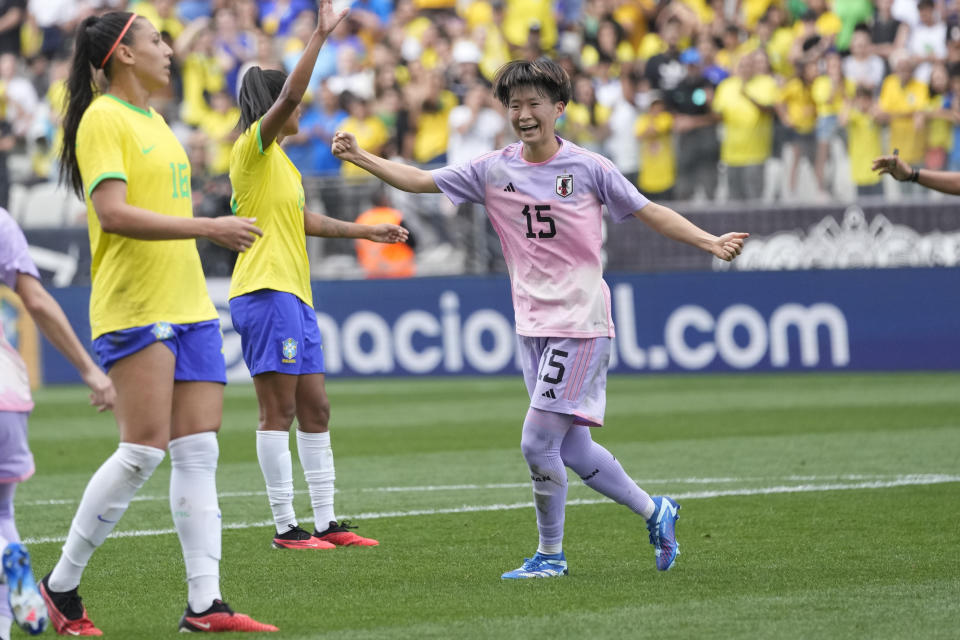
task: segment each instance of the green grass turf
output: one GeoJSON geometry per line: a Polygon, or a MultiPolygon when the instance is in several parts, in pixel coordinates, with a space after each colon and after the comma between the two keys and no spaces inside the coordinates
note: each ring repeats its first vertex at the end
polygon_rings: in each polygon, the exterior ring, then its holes
{"type": "MultiPolygon", "coordinates": [[[[563,579],[502,583],[498,577],[536,549],[536,531],[527,473],[517,445],[527,401],[520,378],[333,381],[328,385],[337,468],[337,513],[355,516],[362,533],[381,539],[380,548],[287,553],[270,549],[270,516],[254,451],[255,400],[251,386],[228,386],[218,479],[224,525],[223,594],[236,609],[281,626],[283,638],[506,638],[548,635],[555,638],[954,638],[960,616],[960,375],[951,372],[897,375],[617,376],[609,382],[607,426],[593,433],[649,492],[677,495],[683,507],[677,531],[683,553],[670,573],[658,574],[641,520],[623,507],[606,502],[571,476],[565,545],[572,575],[563,579]]],[[[79,387],[40,390],[30,428],[39,473],[17,491],[17,518],[22,537],[29,540],[38,579],[56,561],[62,539],[90,474],[117,446],[113,418],[92,414],[79,387]]],[[[167,533],[110,539],[94,556],[81,588],[92,619],[112,638],[171,638],[186,600],[177,536],[167,533]]],[[[132,504],[117,530],[131,533],[172,528],[165,496],[170,464],[166,461],[132,504]]],[[[313,523],[295,453],[296,506],[305,527],[313,523]]]]}

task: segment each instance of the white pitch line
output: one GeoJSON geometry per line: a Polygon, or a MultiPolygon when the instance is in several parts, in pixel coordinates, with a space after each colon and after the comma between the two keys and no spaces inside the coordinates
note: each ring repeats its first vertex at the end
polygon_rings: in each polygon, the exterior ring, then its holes
{"type": "MultiPolygon", "coordinates": [[[[760,482],[775,480],[798,482],[814,482],[828,480],[877,480],[887,478],[899,478],[903,476],[887,474],[845,474],[837,475],[738,477],[702,477],[642,479],[634,480],[641,486],[684,484],[714,484],[760,482]]],[[[522,489],[531,487],[529,482],[515,483],[463,484],[373,487],[361,488],[357,491],[365,493],[402,493],[433,492],[467,490],[522,489]]],[[[17,507],[74,505],[79,503],[79,499],[43,499],[18,502],[17,507]]],[[[226,491],[217,493],[220,499],[266,496],[266,491],[226,491]]],[[[168,495],[136,495],[131,502],[168,501],[168,495]]],[[[296,495],[307,495],[307,490],[295,490],[296,495]]],[[[582,482],[574,480],[571,484],[582,486],[582,482]]],[[[338,488],[335,493],[341,493],[338,488]]]]}
{"type": "MultiPolygon", "coordinates": [[[[708,499],[721,497],[818,492],[844,490],[882,489],[904,486],[927,485],[960,482],[960,476],[943,474],[914,474],[901,476],[885,481],[876,480],[844,483],[785,485],[767,487],[674,493],[671,497],[677,500],[708,499]]],[[[373,519],[514,510],[534,507],[533,503],[526,501],[508,504],[464,505],[459,507],[400,511],[372,512],[340,516],[345,519],[373,519]]],[[[143,537],[174,534],[176,529],[162,529],[121,531],[110,534],[109,538],[143,537]]],[[[243,529],[265,527],[275,524],[271,521],[223,523],[223,529],[243,529]]],[[[66,536],[30,538],[23,540],[23,544],[63,543],[66,536]]],[[[611,503],[607,498],[593,499],[572,499],[567,501],[567,506],[591,505],[611,503]]]]}

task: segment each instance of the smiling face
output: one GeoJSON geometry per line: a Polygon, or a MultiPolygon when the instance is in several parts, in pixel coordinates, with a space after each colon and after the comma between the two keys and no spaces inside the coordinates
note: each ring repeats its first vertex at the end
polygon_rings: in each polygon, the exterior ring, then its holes
{"type": "Polygon", "coordinates": [[[550,144],[554,141],[556,120],[562,115],[565,106],[563,102],[553,102],[545,95],[532,86],[520,86],[512,91],[507,107],[510,122],[515,132],[524,144],[534,147],[550,144]]]}

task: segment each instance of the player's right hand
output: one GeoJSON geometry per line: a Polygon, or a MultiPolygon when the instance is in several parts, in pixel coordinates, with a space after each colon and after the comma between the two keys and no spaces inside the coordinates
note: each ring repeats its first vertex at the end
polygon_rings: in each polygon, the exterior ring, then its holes
{"type": "Polygon", "coordinates": [[[242,252],[251,247],[257,236],[263,235],[261,230],[253,224],[257,219],[251,218],[231,216],[221,216],[212,219],[213,228],[207,237],[217,244],[232,250],[242,252]]]}
{"type": "Polygon", "coordinates": [[[316,31],[325,37],[329,35],[346,16],[349,12],[349,8],[343,9],[338,13],[334,13],[332,0],[320,0],[318,4],[317,22],[316,31]]]}
{"type": "Polygon", "coordinates": [[[339,159],[352,162],[356,156],[359,149],[355,136],[350,132],[337,131],[333,136],[331,148],[333,155],[339,159]]]}
{"type": "Polygon", "coordinates": [[[91,390],[89,396],[91,405],[97,408],[99,412],[113,410],[116,399],[116,391],[112,382],[99,368],[93,367],[91,370],[82,374],[83,381],[91,390]]]}

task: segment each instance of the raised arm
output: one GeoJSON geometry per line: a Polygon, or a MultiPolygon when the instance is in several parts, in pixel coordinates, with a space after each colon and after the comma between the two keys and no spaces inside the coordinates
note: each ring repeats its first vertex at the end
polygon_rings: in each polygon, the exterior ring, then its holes
{"type": "Polygon", "coordinates": [[[665,206],[650,202],[633,214],[656,231],[667,237],[699,248],[710,253],[719,258],[728,261],[732,260],[741,253],[745,239],[749,237],[749,233],[735,232],[727,233],[718,237],[701,229],[675,211],[665,206]]]}
{"type": "Polygon", "coordinates": [[[124,180],[109,179],[101,182],[95,187],[91,197],[95,211],[103,231],[142,240],[164,240],[198,238],[207,238],[220,245],[235,251],[245,251],[262,232],[254,225],[255,219],[226,216],[214,218],[185,218],[165,215],[130,205],[127,201],[127,185],[124,180]]]}
{"type": "Polygon", "coordinates": [[[260,138],[264,150],[277,138],[284,124],[300,103],[308,86],[321,47],[330,33],[349,12],[346,8],[337,14],[333,13],[332,0],[320,0],[317,17],[317,25],[294,69],[287,78],[279,96],[264,116],[260,126],[260,138]]]}
{"type": "Polygon", "coordinates": [[[416,167],[378,157],[359,147],[353,134],[338,131],[334,136],[332,146],[332,152],[339,159],[351,162],[361,168],[394,187],[404,191],[416,193],[440,193],[431,173],[416,167]]]}
{"type": "Polygon", "coordinates": [[[23,302],[28,312],[44,335],[71,363],[81,375],[83,380],[91,390],[90,399],[92,405],[103,411],[112,409],[116,398],[116,393],[112,383],[93,361],[80,342],[60,306],[36,278],[29,274],[19,273],[15,285],[15,291],[23,302]]]}

